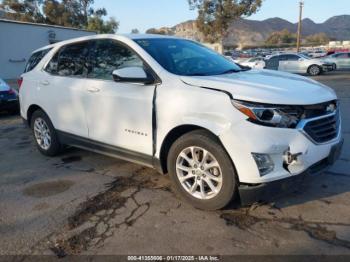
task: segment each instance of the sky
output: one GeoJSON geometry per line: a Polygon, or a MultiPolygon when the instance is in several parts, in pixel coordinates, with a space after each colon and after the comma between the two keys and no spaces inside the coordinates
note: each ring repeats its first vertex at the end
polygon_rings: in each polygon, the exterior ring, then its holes
{"type": "MultiPolygon", "coordinates": [[[[120,23],[118,33],[130,33],[132,29],[137,28],[141,33],[152,27],[157,28],[164,26],[173,26],[181,22],[196,18],[197,12],[189,10],[189,8],[187,0],[95,0],[94,8],[105,7],[109,16],[114,16],[120,23]]],[[[308,17],[318,23],[323,22],[329,18],[336,15],[350,14],[350,0],[304,0],[305,4],[304,13],[304,17],[308,17]]],[[[262,20],[273,17],[280,17],[291,22],[297,22],[298,16],[298,4],[299,0],[264,0],[262,7],[259,12],[248,19],[262,20]]]]}

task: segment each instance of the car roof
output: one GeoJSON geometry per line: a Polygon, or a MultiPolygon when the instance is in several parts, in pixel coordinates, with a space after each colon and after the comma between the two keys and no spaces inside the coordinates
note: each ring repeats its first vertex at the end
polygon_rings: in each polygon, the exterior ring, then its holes
{"type": "Polygon", "coordinates": [[[83,37],[75,38],[59,42],[42,47],[32,52],[32,54],[37,52],[58,46],[62,46],[64,45],[82,41],[86,41],[91,40],[104,38],[117,39],[122,40],[120,41],[127,40],[149,39],[184,39],[176,36],[163,35],[155,34],[99,34],[97,35],[87,36],[83,37]]]}

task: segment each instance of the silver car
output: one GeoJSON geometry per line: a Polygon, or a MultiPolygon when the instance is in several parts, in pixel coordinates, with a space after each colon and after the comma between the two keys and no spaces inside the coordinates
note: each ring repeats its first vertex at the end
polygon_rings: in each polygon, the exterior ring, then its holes
{"type": "Polygon", "coordinates": [[[266,65],[265,68],[268,69],[288,72],[292,73],[307,74],[314,76],[321,74],[325,72],[332,71],[334,68],[334,64],[329,62],[318,59],[311,58],[302,54],[298,53],[282,53],[280,54],[274,55],[270,57],[265,61],[266,65]]]}
{"type": "Polygon", "coordinates": [[[341,52],[343,53],[338,53],[330,55],[325,58],[323,58],[323,60],[329,62],[327,63],[332,63],[336,65],[336,69],[350,69],[350,53],[348,52],[341,52]]]}

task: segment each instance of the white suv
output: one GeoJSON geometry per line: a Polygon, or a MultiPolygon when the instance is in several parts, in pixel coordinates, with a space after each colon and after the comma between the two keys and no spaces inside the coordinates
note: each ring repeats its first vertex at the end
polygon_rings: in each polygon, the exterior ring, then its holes
{"type": "Polygon", "coordinates": [[[39,150],[46,155],[53,156],[59,153],[63,145],[69,145],[135,162],[170,174],[175,188],[187,201],[197,208],[212,210],[225,207],[233,197],[240,197],[244,204],[269,198],[277,188],[285,188],[306,175],[317,171],[333,163],[339,154],[342,143],[339,110],[336,94],[329,88],[317,82],[297,75],[265,70],[244,70],[217,53],[195,42],[178,38],[149,35],[118,36],[114,35],[99,35],[57,43],[34,52],[22,78],[20,92],[21,114],[32,129],[39,150]]]}

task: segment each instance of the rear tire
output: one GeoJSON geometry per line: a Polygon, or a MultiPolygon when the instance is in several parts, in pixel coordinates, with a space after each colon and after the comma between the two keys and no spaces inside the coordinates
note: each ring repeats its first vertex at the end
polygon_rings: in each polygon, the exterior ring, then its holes
{"type": "Polygon", "coordinates": [[[314,76],[320,75],[322,72],[322,68],[321,70],[320,66],[316,65],[311,65],[308,69],[308,71],[309,75],[314,76]]]}
{"type": "Polygon", "coordinates": [[[175,141],[170,149],[167,162],[169,173],[175,190],[182,198],[196,208],[206,210],[216,210],[221,209],[228,205],[237,191],[237,185],[238,181],[234,167],[229,156],[221,145],[219,140],[213,135],[203,130],[197,130],[186,134],[175,141]]]}
{"type": "Polygon", "coordinates": [[[43,155],[50,156],[54,156],[58,155],[61,151],[62,146],[61,145],[58,138],[57,133],[52,123],[46,113],[41,110],[36,110],[33,114],[31,118],[31,127],[36,144],[38,149],[43,155]]]}

